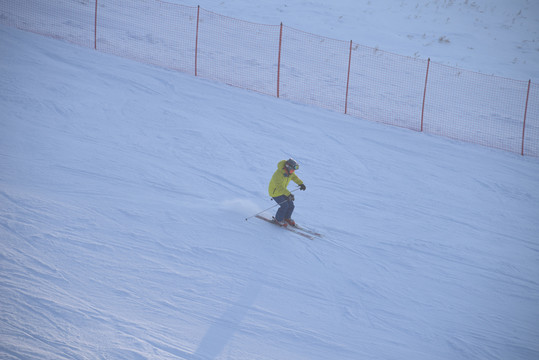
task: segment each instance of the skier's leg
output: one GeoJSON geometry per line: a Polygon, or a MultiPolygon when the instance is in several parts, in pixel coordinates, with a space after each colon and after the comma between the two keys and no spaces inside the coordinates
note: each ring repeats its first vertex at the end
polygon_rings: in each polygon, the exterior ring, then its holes
{"type": "Polygon", "coordinates": [[[284,215],[284,219],[291,219],[291,217],[295,207],[294,203],[291,199],[289,202],[288,200],[288,207],[285,214],[284,215]]]}
{"type": "Polygon", "coordinates": [[[278,221],[283,221],[288,210],[289,205],[290,201],[287,201],[287,197],[283,195],[283,196],[274,197],[274,199],[280,206],[274,218],[278,221]]]}

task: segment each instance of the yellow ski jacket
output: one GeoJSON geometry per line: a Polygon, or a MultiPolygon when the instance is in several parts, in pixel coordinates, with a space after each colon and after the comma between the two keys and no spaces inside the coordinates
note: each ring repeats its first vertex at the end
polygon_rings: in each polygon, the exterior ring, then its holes
{"type": "Polygon", "coordinates": [[[275,197],[283,195],[288,196],[290,195],[290,191],[287,190],[287,187],[291,179],[298,185],[303,184],[302,180],[294,173],[290,174],[286,171],[285,166],[286,160],[282,160],[277,164],[277,169],[273,175],[269,184],[268,190],[270,197],[275,197]]]}

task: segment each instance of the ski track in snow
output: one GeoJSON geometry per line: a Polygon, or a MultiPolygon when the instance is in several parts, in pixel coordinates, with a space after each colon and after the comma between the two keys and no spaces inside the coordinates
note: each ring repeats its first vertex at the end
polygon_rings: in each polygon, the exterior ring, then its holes
{"type": "Polygon", "coordinates": [[[0,298],[1,357],[8,359],[359,359],[529,359],[538,358],[538,241],[539,165],[538,160],[372,123],[231,88],[177,73],[124,60],[0,26],[1,115],[0,126],[0,211],[1,263],[0,298]],[[278,160],[292,156],[302,164],[298,174],[308,186],[296,196],[296,220],[322,232],[325,236],[312,242],[253,219],[246,222],[243,218],[272,205],[265,190],[278,160]]]}

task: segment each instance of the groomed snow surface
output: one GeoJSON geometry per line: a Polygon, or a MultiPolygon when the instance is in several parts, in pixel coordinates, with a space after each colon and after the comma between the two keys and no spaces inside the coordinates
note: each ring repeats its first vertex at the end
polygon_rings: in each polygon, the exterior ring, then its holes
{"type": "Polygon", "coordinates": [[[2,26],[0,30],[0,275],[0,355],[1,359],[388,359],[539,359],[539,160],[374,123],[307,106],[303,106],[111,56],[2,26]],[[293,156],[301,165],[297,173],[307,186],[306,192],[296,192],[296,221],[319,230],[325,237],[312,241],[248,216],[271,206],[266,187],[278,161],[293,156]]]}

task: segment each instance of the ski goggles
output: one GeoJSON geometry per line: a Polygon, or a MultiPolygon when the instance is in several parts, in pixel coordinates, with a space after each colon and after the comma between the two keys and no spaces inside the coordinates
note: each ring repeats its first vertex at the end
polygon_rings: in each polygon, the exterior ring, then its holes
{"type": "Polygon", "coordinates": [[[286,168],[290,171],[298,170],[299,169],[299,165],[297,163],[295,164],[286,163],[286,168]]]}

